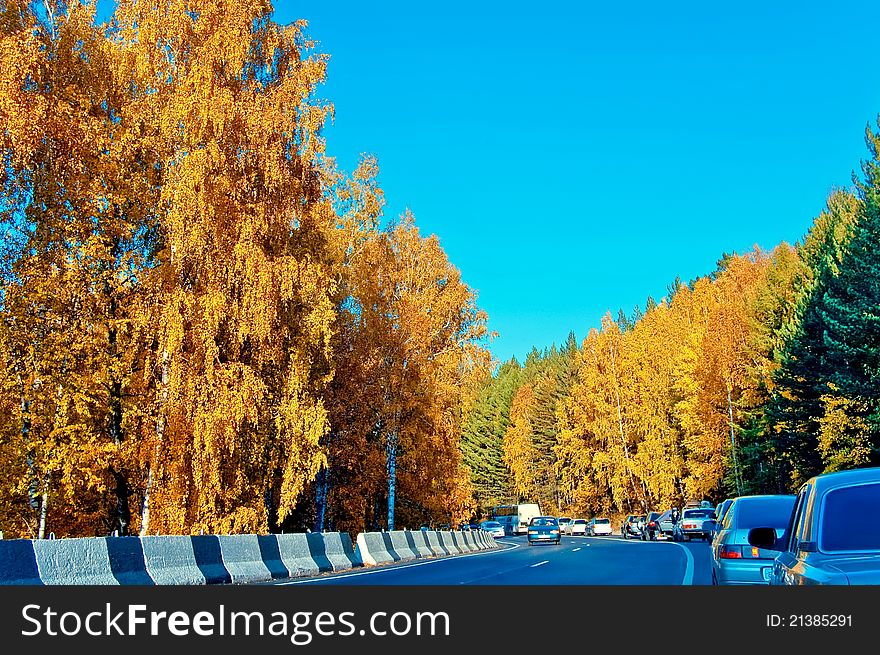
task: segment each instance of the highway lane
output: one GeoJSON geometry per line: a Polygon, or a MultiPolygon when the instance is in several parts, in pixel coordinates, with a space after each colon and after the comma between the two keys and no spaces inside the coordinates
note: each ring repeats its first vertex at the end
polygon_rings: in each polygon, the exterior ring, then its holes
{"type": "Polygon", "coordinates": [[[670,541],[650,542],[624,540],[618,536],[598,537],[578,537],[563,537],[559,545],[551,544],[528,545],[525,537],[510,537],[499,540],[504,550],[441,558],[435,558],[381,567],[373,567],[297,581],[280,581],[274,584],[363,585],[672,585],[711,585],[711,564],[709,544],[701,542],[679,543],[670,541]]]}

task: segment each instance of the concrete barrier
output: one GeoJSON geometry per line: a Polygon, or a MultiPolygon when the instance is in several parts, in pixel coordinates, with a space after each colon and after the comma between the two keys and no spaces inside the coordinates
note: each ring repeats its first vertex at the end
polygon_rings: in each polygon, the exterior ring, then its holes
{"type": "Polygon", "coordinates": [[[453,531],[441,531],[439,534],[442,545],[448,550],[451,555],[459,554],[463,552],[460,547],[453,531]]]}
{"type": "Polygon", "coordinates": [[[366,565],[374,565],[390,563],[401,559],[392,546],[389,534],[385,532],[368,532],[358,534],[356,541],[356,552],[359,559],[366,565]]]}
{"type": "Polygon", "coordinates": [[[411,532],[414,542],[414,546],[420,557],[433,557],[435,554],[430,546],[427,537],[427,531],[423,530],[420,530],[411,532]]]}
{"type": "Polygon", "coordinates": [[[144,553],[141,540],[137,537],[111,537],[106,539],[110,569],[113,576],[121,585],[146,585],[153,586],[155,582],[147,572],[144,553]]]}
{"type": "Polygon", "coordinates": [[[257,535],[223,535],[218,538],[223,562],[232,579],[232,584],[249,584],[272,581],[272,575],[267,566],[263,562],[257,535]]]}
{"type": "Polygon", "coordinates": [[[430,547],[435,556],[441,556],[448,555],[449,551],[441,544],[440,540],[439,533],[435,531],[429,531],[425,533],[430,547]]]}
{"type": "Polygon", "coordinates": [[[317,565],[321,572],[326,572],[333,571],[333,564],[326,552],[326,543],[321,533],[306,533],[307,541],[311,557],[317,565]]]}
{"type": "Polygon", "coordinates": [[[348,533],[330,532],[320,534],[323,540],[325,554],[332,566],[333,571],[349,570],[355,566],[359,565],[355,563],[355,554],[348,533]]]}
{"type": "Polygon", "coordinates": [[[392,531],[389,533],[385,533],[390,535],[391,542],[393,549],[400,557],[401,561],[409,561],[420,557],[414,546],[414,542],[411,535],[404,531],[392,531]]]}
{"type": "Polygon", "coordinates": [[[279,544],[274,535],[257,535],[257,541],[262,561],[268,570],[273,580],[282,579],[286,579],[292,576],[291,572],[285,565],[281,557],[279,544]]]}
{"type": "Polygon", "coordinates": [[[191,537],[175,535],[173,536],[147,536],[140,538],[147,573],[154,580],[157,585],[206,585],[206,579],[197,562],[191,537]]]}
{"type": "Polygon", "coordinates": [[[281,534],[273,535],[278,544],[281,559],[292,577],[299,577],[320,574],[320,568],[312,556],[306,533],[293,533],[291,534],[281,534]]]}
{"type": "Polygon", "coordinates": [[[0,585],[44,585],[40,577],[32,541],[23,539],[9,540],[0,540],[0,585]]]}
{"type": "Polygon", "coordinates": [[[476,552],[478,549],[470,531],[460,531],[459,534],[464,547],[468,552],[476,552]]]}
{"type": "Polygon", "coordinates": [[[217,584],[232,583],[232,578],[223,561],[219,539],[216,535],[202,535],[190,537],[197,565],[206,580],[206,584],[217,584]]]}
{"type": "Polygon", "coordinates": [[[113,576],[107,545],[107,538],[77,538],[73,539],[45,539],[32,541],[41,581],[47,585],[118,585],[119,581],[113,576]]]}

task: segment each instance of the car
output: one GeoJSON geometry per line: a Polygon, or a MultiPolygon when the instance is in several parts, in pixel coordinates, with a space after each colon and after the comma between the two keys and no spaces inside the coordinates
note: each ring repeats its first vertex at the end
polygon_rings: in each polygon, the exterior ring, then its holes
{"type": "Polygon", "coordinates": [[[720,531],[722,522],[726,513],[733,501],[733,499],[726,499],[718,504],[715,509],[716,519],[715,517],[712,529],[712,539],[720,531]]]}
{"type": "Polygon", "coordinates": [[[631,537],[639,538],[641,534],[640,522],[642,522],[646,519],[644,515],[628,515],[621,526],[621,534],[625,540],[631,537]]]}
{"type": "Polygon", "coordinates": [[[569,535],[577,535],[575,534],[585,535],[586,533],[587,523],[586,519],[580,518],[575,518],[565,527],[565,533],[569,535]]]}
{"type": "Polygon", "coordinates": [[[505,528],[501,523],[497,521],[488,520],[483,522],[479,525],[481,530],[496,538],[505,536],[505,528]]]}
{"type": "Polygon", "coordinates": [[[875,467],[823,474],[810,479],[800,487],[791,513],[781,538],[772,522],[754,527],[749,531],[748,540],[751,547],[772,552],[776,556],[770,568],[769,581],[771,585],[880,585],[880,468],[875,467]]]}
{"type": "Polygon", "coordinates": [[[587,525],[586,530],[586,534],[589,536],[612,535],[612,528],[610,519],[606,518],[593,518],[587,525]]]}
{"type": "Polygon", "coordinates": [[[468,523],[460,523],[458,526],[458,530],[463,532],[464,531],[470,531],[472,526],[468,523]]]}
{"type": "Polygon", "coordinates": [[[656,536],[657,539],[672,539],[676,523],[673,519],[673,510],[671,509],[660,514],[656,521],[658,528],[656,536]]]}
{"type": "Polygon", "coordinates": [[[673,532],[673,539],[676,541],[689,541],[693,538],[699,538],[705,541],[710,539],[712,535],[712,527],[716,515],[711,508],[685,508],[679,521],[674,525],[673,532]]]}
{"type": "Polygon", "coordinates": [[[649,512],[646,516],[644,520],[640,522],[641,532],[641,539],[644,541],[649,541],[656,540],[660,530],[659,524],[657,522],[662,513],[658,512],[649,512]]]}
{"type": "Polygon", "coordinates": [[[530,546],[536,543],[547,542],[553,542],[558,545],[560,541],[561,534],[557,518],[552,516],[538,516],[531,519],[527,528],[527,539],[530,546]]]}
{"type": "Polygon", "coordinates": [[[727,512],[720,531],[714,537],[711,550],[712,562],[712,584],[723,585],[765,585],[769,583],[773,561],[778,553],[770,549],[753,546],[749,543],[749,534],[752,528],[770,526],[780,537],[788,524],[795,501],[795,495],[756,495],[736,497],[727,512]]]}
{"type": "Polygon", "coordinates": [[[565,534],[567,526],[571,523],[572,519],[571,517],[564,516],[560,517],[556,517],[559,524],[561,532],[565,534]]]}

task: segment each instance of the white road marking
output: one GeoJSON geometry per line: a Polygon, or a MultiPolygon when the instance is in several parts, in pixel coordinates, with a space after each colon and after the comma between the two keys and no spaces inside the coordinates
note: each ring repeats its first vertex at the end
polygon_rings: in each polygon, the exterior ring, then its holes
{"type": "Polygon", "coordinates": [[[689,586],[693,585],[694,567],[694,559],[691,551],[682,544],[676,542],[672,542],[676,545],[682,548],[686,554],[687,560],[684,576],[682,582],[682,586],[689,586]]]}
{"type": "Polygon", "coordinates": [[[579,546],[578,548],[574,548],[572,552],[577,552],[582,549],[579,546]]]}
{"type": "Polygon", "coordinates": [[[304,584],[319,582],[330,579],[341,579],[361,576],[390,571],[410,568],[468,557],[493,554],[504,552],[520,547],[522,544],[498,541],[498,542],[510,547],[499,550],[494,550],[457,555],[441,556],[424,561],[397,566],[379,565],[370,570],[347,574],[317,577],[300,580],[277,583],[278,586],[304,584]]]}
{"type": "Polygon", "coordinates": [[[547,560],[531,565],[530,568],[533,568],[541,566],[549,563],[549,560],[547,560]]]}
{"type": "MultiPolygon", "coordinates": [[[[669,541],[684,550],[686,557],[686,563],[684,576],[682,580],[682,586],[689,586],[693,585],[694,569],[694,559],[690,550],[682,544],[674,541],[669,541]]],[[[629,540],[619,540],[618,543],[621,541],[627,543],[639,543],[639,541],[630,542],[629,540]]],[[[670,540],[661,540],[665,542],[670,540]]]]}

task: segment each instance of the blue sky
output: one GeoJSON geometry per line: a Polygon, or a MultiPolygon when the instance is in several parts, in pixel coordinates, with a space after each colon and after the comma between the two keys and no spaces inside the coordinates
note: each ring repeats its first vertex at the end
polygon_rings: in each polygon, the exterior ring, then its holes
{"type": "Polygon", "coordinates": [[[336,121],[326,132],[329,150],[349,170],[362,152],[378,156],[390,216],[411,207],[424,234],[435,233],[490,317],[490,327],[501,334],[490,347],[500,361],[563,341],[571,329],[581,340],[606,311],[643,304],[649,293],[659,300],[677,274],[686,280],[712,271],[722,253],[800,239],[834,186],[846,185],[865,154],[864,127],[880,113],[879,51],[876,46],[876,6],[871,2],[640,2],[618,3],[576,2],[357,2],[326,0],[314,3],[276,1],[276,21],[306,18],[321,51],[330,54],[329,78],[319,95],[335,103],[336,121]]]}

